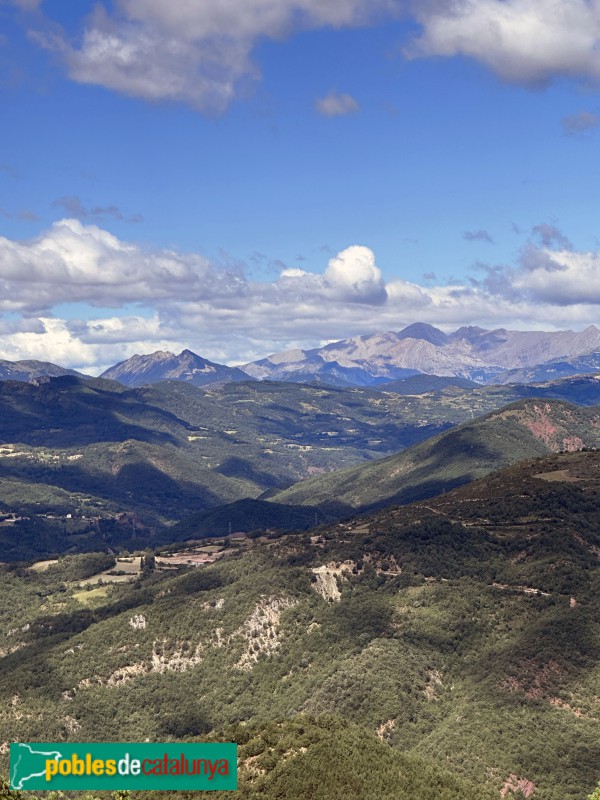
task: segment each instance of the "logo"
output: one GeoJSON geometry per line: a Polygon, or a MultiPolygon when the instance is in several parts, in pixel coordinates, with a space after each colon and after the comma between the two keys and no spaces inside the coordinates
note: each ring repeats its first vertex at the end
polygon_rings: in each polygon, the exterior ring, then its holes
{"type": "Polygon", "coordinates": [[[10,788],[17,790],[158,790],[226,790],[237,789],[237,744],[231,743],[12,743],[10,747],[10,788]]]}

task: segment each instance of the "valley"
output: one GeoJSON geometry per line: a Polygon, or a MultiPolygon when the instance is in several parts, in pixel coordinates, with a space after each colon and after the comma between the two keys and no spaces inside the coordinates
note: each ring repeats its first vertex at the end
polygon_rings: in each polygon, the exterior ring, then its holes
{"type": "Polygon", "coordinates": [[[63,376],[27,382],[0,381],[0,541],[5,559],[37,558],[67,551],[135,545],[140,536],[151,544],[164,543],[170,525],[191,519],[178,534],[205,535],[226,533],[230,524],[245,531],[270,527],[301,528],[336,517],[383,502],[406,502],[447,489],[528,455],[572,446],[597,446],[592,405],[600,400],[600,380],[589,375],[540,384],[468,388],[448,384],[419,394],[400,394],[394,391],[268,382],[231,382],[219,387],[198,388],[180,380],[129,389],[114,381],[63,376]],[[562,435],[544,441],[543,424],[537,436],[534,406],[523,401],[523,424],[508,416],[481,417],[520,398],[545,397],[562,435]],[[365,491],[350,488],[355,474],[365,491]],[[570,411],[560,401],[582,404],[570,411]],[[467,424],[453,433],[449,428],[467,424]]]}
{"type": "Polygon", "coordinates": [[[87,0],[0,0],[0,675],[0,800],[166,800],[194,800],[208,788],[217,800],[600,800],[600,242],[596,171],[600,130],[600,0],[87,0]]]}
{"type": "Polygon", "coordinates": [[[401,800],[432,796],[453,800],[532,797],[536,800],[584,800],[597,781],[600,675],[598,671],[600,551],[600,379],[589,374],[541,383],[479,386],[463,379],[419,376],[376,387],[348,387],[254,380],[196,387],[184,379],[131,388],[111,380],[65,375],[26,382],[0,381],[0,775],[6,774],[9,741],[186,740],[238,741],[240,748],[240,798],[313,800],[315,779],[323,781],[324,798],[369,797],[376,774],[378,797],[401,800]]]}
{"type": "MultiPolygon", "coordinates": [[[[597,666],[599,553],[600,461],[597,452],[573,452],[528,460],[437,498],[296,534],[232,541],[217,563],[165,572],[149,566],[130,583],[108,584],[82,604],[81,585],[95,565],[88,556],[69,556],[43,572],[3,567],[2,639],[0,741],[45,735],[56,741],[97,738],[232,737],[242,745],[241,796],[278,797],[282,780],[289,784],[289,797],[309,798],[301,779],[302,752],[340,754],[348,737],[357,736],[365,753],[370,747],[383,779],[398,757],[421,777],[433,775],[450,798],[497,797],[503,788],[530,785],[543,800],[580,800],[597,778],[600,677],[597,666]],[[280,741],[292,755],[281,759],[280,741]]],[[[398,798],[412,783],[395,788],[398,798]]]]}

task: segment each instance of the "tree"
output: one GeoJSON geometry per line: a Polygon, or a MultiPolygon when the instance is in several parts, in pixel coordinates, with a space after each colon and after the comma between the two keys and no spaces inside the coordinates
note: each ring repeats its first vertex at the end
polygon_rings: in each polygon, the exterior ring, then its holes
{"type": "Polygon", "coordinates": [[[593,793],[588,796],[587,800],[600,800],[600,784],[599,782],[596,788],[593,792],[593,793]]]}

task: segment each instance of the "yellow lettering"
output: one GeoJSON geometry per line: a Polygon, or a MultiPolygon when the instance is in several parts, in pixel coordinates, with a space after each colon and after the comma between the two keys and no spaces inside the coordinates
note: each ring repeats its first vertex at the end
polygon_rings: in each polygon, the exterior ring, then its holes
{"type": "Polygon", "coordinates": [[[85,762],[81,759],[74,753],[72,756],[72,774],[75,775],[80,776],[84,774],[85,766],[85,762]]]}

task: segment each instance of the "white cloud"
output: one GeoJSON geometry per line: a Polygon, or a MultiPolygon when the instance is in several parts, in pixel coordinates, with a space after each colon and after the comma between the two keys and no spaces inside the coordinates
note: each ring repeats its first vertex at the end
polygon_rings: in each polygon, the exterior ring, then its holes
{"type": "Polygon", "coordinates": [[[0,358],[13,361],[28,359],[47,361],[95,375],[112,365],[137,353],[146,353],[161,349],[184,349],[187,345],[173,337],[161,338],[158,324],[155,329],[145,328],[143,319],[130,318],[122,324],[119,318],[93,321],[76,325],[59,319],[49,318],[36,319],[38,329],[19,332],[0,338],[0,358]],[[121,332],[112,339],[103,333],[112,329],[114,333],[121,332]],[[135,336],[135,342],[130,340],[135,336]]]}
{"type": "Polygon", "coordinates": [[[238,39],[254,39],[260,35],[275,38],[287,35],[297,28],[358,26],[364,24],[380,13],[392,12],[399,7],[395,0],[212,0],[206,3],[195,0],[178,0],[177,4],[165,0],[119,0],[118,4],[124,16],[129,19],[145,23],[151,21],[174,35],[185,36],[199,40],[211,37],[227,36],[238,39]]]}
{"type": "Polygon", "coordinates": [[[157,313],[149,318],[139,316],[115,317],[101,319],[79,320],[72,320],[65,322],[65,328],[70,334],[86,344],[108,346],[117,344],[126,348],[130,345],[141,342],[177,341],[178,332],[162,323],[157,313]]]}
{"type": "MultiPolygon", "coordinates": [[[[42,24],[39,11],[37,27],[29,32],[33,41],[60,54],[71,78],[80,83],[93,84],[149,101],[183,102],[203,112],[219,113],[261,75],[252,55],[256,45],[263,38],[279,40],[301,30],[358,27],[408,14],[421,29],[405,50],[407,57],[466,56],[481,62],[509,82],[539,86],[557,77],[600,79],[600,0],[405,0],[194,0],[115,0],[108,10],[100,4],[85,21],[80,38],[72,39],[54,20],[42,24]]],[[[314,103],[319,113],[331,116],[355,112],[359,106],[351,95],[332,93],[314,103]]],[[[593,119],[580,116],[564,123],[569,132],[590,128],[593,119]]],[[[39,0],[11,0],[12,4],[28,11],[40,6],[39,0]]]]}
{"type": "Polygon", "coordinates": [[[380,269],[376,266],[374,252],[367,247],[354,245],[346,249],[330,260],[324,275],[325,285],[332,289],[335,295],[344,300],[375,304],[384,303],[387,298],[387,294],[380,269]]]}
{"type": "Polygon", "coordinates": [[[52,362],[64,366],[92,363],[97,359],[93,349],[70,335],[64,322],[60,320],[40,318],[41,330],[18,332],[10,336],[3,336],[0,342],[0,358],[13,361],[27,359],[32,359],[52,362]]]}
{"type": "Polygon", "coordinates": [[[322,341],[387,330],[397,330],[411,322],[422,321],[448,328],[477,323],[485,327],[541,328],[580,327],[597,321],[600,304],[600,252],[581,252],[563,247],[567,237],[551,225],[539,225],[514,266],[486,268],[487,277],[471,285],[423,286],[407,281],[398,272],[386,282],[372,250],[362,245],[351,245],[324,263],[322,273],[286,267],[273,281],[247,279],[241,268],[221,269],[197,254],[147,248],[124,241],[98,227],[64,219],[27,243],[0,238],[0,312],[0,358],[15,360],[33,358],[96,371],[136,353],[189,348],[217,362],[241,363],[284,350],[318,345],[322,341]],[[52,317],[53,306],[67,303],[87,304],[91,319],[63,320],[52,317]],[[115,307],[115,314],[100,317],[93,307],[115,307]],[[131,304],[146,308],[144,313],[131,313],[131,304]],[[127,306],[127,315],[117,312],[127,306]]]}
{"type": "Polygon", "coordinates": [[[167,250],[145,250],[134,244],[123,242],[110,233],[94,225],[84,225],[75,219],[66,219],[55,223],[50,229],[31,241],[23,243],[0,237],[0,299],[0,310],[45,310],[58,303],[83,301],[93,304],[118,306],[127,302],[152,302],[185,296],[195,299],[214,295],[235,293],[244,280],[236,273],[215,270],[204,257],[194,254],[187,255],[167,250]]]}
{"type": "Polygon", "coordinates": [[[396,279],[386,284],[386,290],[388,298],[391,304],[404,310],[413,309],[424,309],[428,306],[432,305],[433,301],[432,297],[429,291],[415,284],[400,279],[396,279]]]}
{"type": "Polygon", "coordinates": [[[98,85],[150,101],[168,100],[187,103],[201,111],[221,112],[247,82],[259,78],[259,70],[252,60],[252,50],[259,38],[281,39],[297,30],[327,27],[337,28],[362,26],[382,15],[397,14],[401,0],[212,0],[208,2],[193,0],[119,0],[112,15],[100,5],[87,20],[81,42],[75,45],[56,25],[47,31],[36,31],[31,35],[42,46],[57,51],[62,57],[73,81],[98,85]]]}
{"type": "MultiPolygon", "coordinates": [[[[405,50],[407,57],[466,56],[481,62],[507,81],[539,87],[556,77],[584,78],[596,83],[600,80],[600,0],[405,0],[201,0],[114,0],[109,10],[99,4],[85,21],[81,36],[74,40],[54,21],[42,22],[40,11],[30,38],[60,55],[71,78],[80,83],[93,84],[149,101],[183,102],[203,112],[219,113],[261,75],[252,57],[256,44],[265,38],[279,40],[301,30],[356,27],[409,15],[421,29],[405,50]]],[[[355,112],[359,107],[352,96],[333,92],[314,103],[319,112],[330,116],[355,112]]],[[[594,122],[591,116],[576,115],[564,121],[567,133],[590,129],[594,122]]],[[[40,0],[3,0],[30,12],[41,6],[40,0]]]]}
{"type": "Polygon", "coordinates": [[[409,56],[448,56],[465,55],[485,64],[504,79],[512,82],[538,85],[543,84],[557,76],[592,78],[596,82],[600,77],[600,3],[596,0],[456,0],[450,3],[445,0],[416,0],[413,5],[415,19],[422,25],[422,32],[407,51],[409,56]]]}
{"type": "Polygon", "coordinates": [[[39,334],[44,332],[45,328],[40,319],[36,318],[4,318],[0,317],[0,336],[8,336],[17,333],[32,333],[39,334]]]}
{"type": "Polygon", "coordinates": [[[321,114],[329,117],[346,115],[358,112],[359,106],[356,100],[349,94],[340,93],[332,91],[323,97],[315,101],[315,109],[321,114]]]}
{"type": "Polygon", "coordinates": [[[544,248],[536,249],[529,246],[523,256],[524,268],[514,274],[512,282],[514,288],[540,301],[560,306],[570,306],[576,304],[600,304],[600,252],[574,252],[567,250],[552,251],[544,248]]]}

